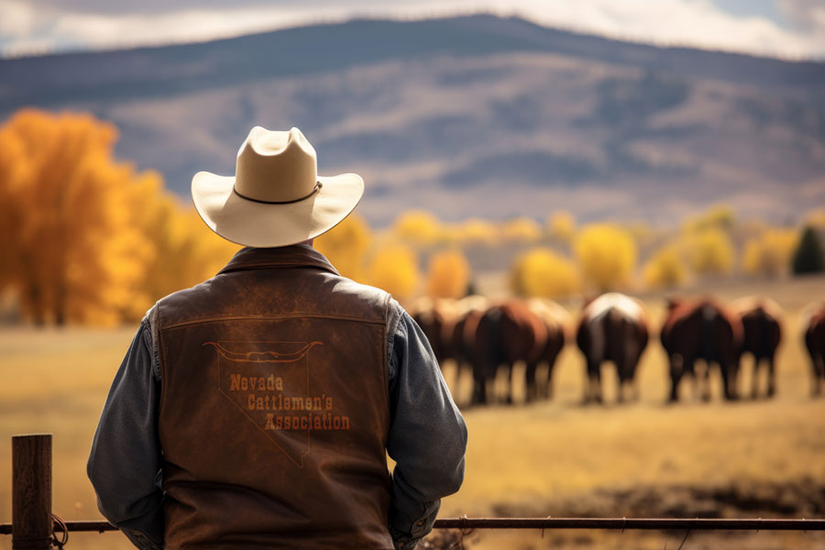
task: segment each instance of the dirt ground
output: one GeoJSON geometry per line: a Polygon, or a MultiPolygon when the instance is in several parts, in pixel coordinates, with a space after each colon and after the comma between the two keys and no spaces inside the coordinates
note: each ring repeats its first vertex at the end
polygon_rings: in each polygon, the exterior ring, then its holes
{"type": "MultiPolygon", "coordinates": [[[[785,338],[778,361],[778,393],[775,398],[722,403],[719,380],[713,378],[713,399],[709,404],[692,399],[689,384],[682,388],[683,401],[677,405],[665,405],[668,380],[664,354],[654,337],[639,366],[639,401],[622,405],[615,403],[615,375],[605,367],[604,383],[607,403],[603,406],[581,406],[584,364],[577,350],[567,345],[554,372],[554,401],[523,405],[517,391],[516,404],[464,410],[469,432],[465,482],[460,492],[443,500],[440,517],[468,516],[787,517],[825,518],[825,399],[810,398],[810,367],[799,337],[799,312],[806,302],[825,296],[825,279],[819,278],[768,286],[761,284],[718,287],[714,292],[725,300],[758,291],[772,296],[786,309],[785,338]]],[[[54,434],[54,512],[67,520],[98,519],[94,494],[85,476],[85,464],[98,416],[112,378],[133,335],[134,327],[113,331],[0,328],[0,467],[7,473],[0,487],[0,522],[11,521],[10,470],[10,436],[18,433],[49,432],[54,434]]],[[[686,533],[569,531],[474,532],[463,537],[466,548],[602,548],[677,549],[686,533]]],[[[825,548],[825,535],[814,533],[694,533],[689,534],[683,549],[727,548],[738,549],[825,548]]],[[[120,534],[73,534],[68,548],[131,548],[120,534]]],[[[468,395],[470,380],[465,372],[457,384],[455,366],[447,363],[444,374],[460,404],[468,395]]],[[[662,296],[645,296],[656,327],[663,313],[662,296]]],[[[746,367],[741,387],[750,388],[750,369],[746,367]]],[[[2,536],[0,549],[11,547],[9,537],[2,536]]],[[[516,369],[516,383],[521,380],[521,369],[516,369]]]]}

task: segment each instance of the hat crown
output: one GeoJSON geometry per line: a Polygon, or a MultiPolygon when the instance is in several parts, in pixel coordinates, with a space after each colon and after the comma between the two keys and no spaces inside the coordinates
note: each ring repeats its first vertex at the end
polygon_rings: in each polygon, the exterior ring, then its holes
{"type": "Polygon", "coordinates": [[[236,172],[235,191],[243,197],[257,201],[279,203],[299,200],[311,194],[315,188],[317,181],[317,159],[315,150],[299,129],[294,127],[287,131],[271,131],[257,125],[252,129],[239,150],[236,161],[236,172]]]}

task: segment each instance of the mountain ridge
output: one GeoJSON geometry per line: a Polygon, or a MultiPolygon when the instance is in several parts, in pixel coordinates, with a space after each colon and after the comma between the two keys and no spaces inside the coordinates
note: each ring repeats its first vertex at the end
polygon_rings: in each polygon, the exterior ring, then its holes
{"type": "Polygon", "coordinates": [[[521,19],[478,15],[417,21],[361,20],[288,29],[204,43],[0,60],[0,119],[22,106],[90,111],[119,125],[122,135],[117,155],[135,159],[140,168],[159,168],[174,191],[188,195],[188,180],[197,169],[233,173],[232,154],[250,126],[301,127],[318,149],[321,171],[356,171],[368,178],[369,199],[360,209],[375,223],[386,223],[400,206],[412,203],[450,219],[458,216],[456,205],[466,205],[479,215],[504,217],[521,213],[540,217],[549,203],[561,203],[585,219],[606,216],[670,219],[713,202],[732,201],[745,212],[784,218],[822,197],[817,181],[825,171],[825,62],[783,60],[678,47],[663,48],[542,27],[521,19]],[[687,197],[673,191],[690,186],[687,197]],[[789,188],[802,195],[787,197],[789,188]]]}

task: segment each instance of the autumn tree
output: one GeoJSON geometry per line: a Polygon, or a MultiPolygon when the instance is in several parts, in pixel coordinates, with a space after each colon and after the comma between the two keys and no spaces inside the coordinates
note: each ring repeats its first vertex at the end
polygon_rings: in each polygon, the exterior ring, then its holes
{"type": "Polygon", "coordinates": [[[413,249],[405,245],[397,244],[383,247],[375,251],[366,271],[366,279],[369,284],[385,290],[391,294],[397,299],[402,300],[410,298],[418,287],[420,276],[417,256],[413,249]]]}
{"type": "Polygon", "coordinates": [[[627,231],[619,227],[609,224],[593,224],[584,227],[575,240],[574,249],[580,270],[586,281],[592,284],[600,291],[610,290],[628,284],[633,276],[637,260],[637,250],[635,242],[627,231]]]}
{"type": "Polygon", "coordinates": [[[749,239],[745,244],[742,261],[744,271],[749,274],[771,277],[776,277],[786,272],[790,266],[791,260],[799,238],[796,230],[792,228],[770,228],[765,230],[757,237],[749,239]]]}
{"type": "Polygon", "coordinates": [[[496,244],[499,240],[500,236],[498,228],[494,224],[489,221],[478,218],[470,218],[459,224],[453,229],[455,236],[455,240],[462,245],[478,245],[491,246],[496,244]]]}
{"type": "Polygon", "coordinates": [[[351,214],[331,230],[315,239],[314,247],[325,255],[342,275],[357,280],[364,280],[363,266],[366,255],[369,250],[373,240],[371,230],[363,218],[356,214],[351,214]]]}
{"type": "Polygon", "coordinates": [[[549,236],[553,241],[560,243],[571,243],[575,234],[576,228],[576,221],[573,215],[565,211],[556,211],[547,218],[546,225],[546,229],[549,236]]]}
{"type": "Polygon", "coordinates": [[[148,170],[137,177],[130,189],[130,202],[134,218],[133,222],[150,246],[151,253],[146,260],[143,279],[140,286],[142,293],[131,300],[129,309],[123,313],[126,320],[137,320],[158,299],[172,292],[192,286],[216,274],[240,247],[218,236],[205,225],[190,203],[183,201],[165,189],[161,174],[148,170]]]}
{"type": "Polygon", "coordinates": [[[118,133],[114,126],[83,114],[52,114],[35,110],[21,110],[0,129],[0,226],[7,237],[0,245],[4,259],[0,268],[0,288],[15,287],[24,313],[40,326],[49,320],[59,325],[69,322],[102,325],[138,320],[156,300],[172,292],[193,285],[215,274],[239,247],[215,235],[204,225],[192,207],[165,190],[160,174],[150,171],[136,174],[130,164],[116,162],[111,153],[118,133]]]}
{"type": "Polygon", "coordinates": [[[501,232],[502,238],[506,241],[520,243],[532,243],[538,241],[542,235],[542,229],[539,223],[532,218],[524,217],[518,217],[504,222],[501,232]]]}
{"type": "Polygon", "coordinates": [[[735,253],[731,240],[726,231],[717,227],[710,227],[686,234],[682,241],[682,246],[687,256],[691,270],[698,275],[703,276],[721,275],[729,272],[733,266],[735,253]]]}
{"type": "Polygon", "coordinates": [[[471,273],[470,265],[461,250],[446,250],[435,253],[430,256],[428,263],[426,290],[428,296],[432,298],[450,298],[457,299],[465,296],[470,281],[471,273]]]}
{"type": "Polygon", "coordinates": [[[679,255],[677,248],[671,245],[663,248],[656,252],[650,260],[644,265],[643,274],[646,284],[653,288],[673,288],[683,283],[686,278],[686,269],[679,255]]]}
{"type": "Polygon", "coordinates": [[[700,232],[709,229],[729,229],[733,227],[736,218],[732,209],[724,204],[719,204],[710,207],[705,211],[700,214],[690,218],[683,224],[683,229],[688,232],[700,232]]]}
{"type": "Polygon", "coordinates": [[[524,297],[532,297],[555,298],[568,296],[577,291],[579,287],[576,269],[572,262],[548,248],[536,248],[525,253],[517,258],[510,270],[510,283],[511,289],[516,295],[524,297]]]}
{"type": "Polygon", "coordinates": [[[810,211],[804,218],[804,226],[810,226],[820,231],[825,231],[825,208],[820,207],[810,211]]]}
{"type": "Polygon", "coordinates": [[[393,232],[397,239],[407,244],[420,247],[425,247],[434,245],[440,240],[442,232],[440,221],[430,212],[419,210],[413,210],[401,214],[396,220],[393,227],[393,232]]]}
{"type": "Polygon", "coordinates": [[[65,113],[56,115],[31,109],[18,112],[0,128],[0,214],[4,227],[2,283],[17,287],[24,312],[39,326],[50,319],[59,325],[72,321],[111,324],[119,320],[120,314],[139,293],[146,258],[151,252],[140,232],[131,222],[129,189],[134,173],[130,165],[114,162],[111,151],[117,136],[116,128],[89,115],[65,113]]]}
{"type": "Polygon", "coordinates": [[[793,256],[792,269],[794,274],[800,274],[817,273],[825,271],[825,252],[816,230],[813,227],[809,226],[804,229],[796,249],[793,256]]]}

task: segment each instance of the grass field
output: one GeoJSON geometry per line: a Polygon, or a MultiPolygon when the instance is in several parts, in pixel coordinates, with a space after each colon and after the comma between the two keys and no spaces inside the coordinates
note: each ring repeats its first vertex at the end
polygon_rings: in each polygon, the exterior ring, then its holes
{"type": "MultiPolygon", "coordinates": [[[[465,483],[459,493],[443,500],[441,517],[460,515],[553,515],[715,517],[825,517],[825,400],[809,398],[809,365],[799,337],[798,316],[803,304],[825,296],[825,279],[810,279],[775,285],[724,286],[713,289],[723,300],[758,291],[773,296],[786,310],[785,337],[778,363],[778,394],[774,399],[722,404],[716,378],[712,403],[695,402],[685,390],[682,405],[664,405],[668,382],[664,354],[655,339],[644,355],[639,373],[640,401],[620,406],[613,402],[615,377],[609,368],[604,377],[607,406],[581,406],[583,363],[575,347],[567,346],[556,367],[556,398],[551,402],[466,410],[469,433],[465,483]]],[[[85,463],[98,416],[112,378],[133,335],[133,328],[111,331],[7,329],[0,331],[0,464],[6,474],[0,489],[0,523],[11,520],[10,469],[10,435],[46,431],[54,434],[54,511],[66,520],[98,518],[94,495],[85,475],[85,463]]],[[[532,531],[470,534],[464,544],[476,548],[677,548],[685,533],[620,533],[532,531]]],[[[709,534],[693,533],[683,548],[825,548],[825,536],[809,533],[709,534]]],[[[130,548],[129,543],[118,534],[74,534],[68,548],[130,548]]],[[[445,375],[461,402],[470,386],[465,376],[456,389],[453,364],[445,365],[445,375]]],[[[646,297],[656,327],[664,311],[661,297],[646,297]]],[[[9,537],[1,537],[0,548],[11,548],[9,537]]],[[[740,387],[749,388],[749,367],[740,387]]]]}

